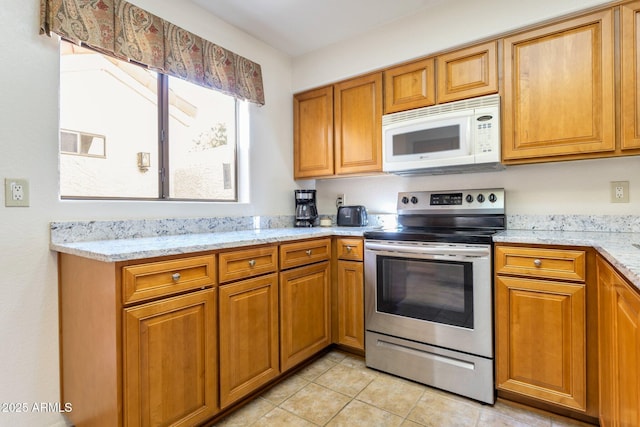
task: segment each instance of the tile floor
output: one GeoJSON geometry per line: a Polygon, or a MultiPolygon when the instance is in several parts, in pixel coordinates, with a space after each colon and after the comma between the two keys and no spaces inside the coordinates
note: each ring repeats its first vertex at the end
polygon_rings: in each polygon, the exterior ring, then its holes
{"type": "Polygon", "coordinates": [[[367,368],[362,358],[334,350],[261,395],[248,404],[219,422],[216,426],[350,426],[395,426],[414,427],[425,426],[442,427],[493,426],[572,427],[589,425],[541,411],[525,409],[521,406],[498,401],[493,407],[367,368]]]}

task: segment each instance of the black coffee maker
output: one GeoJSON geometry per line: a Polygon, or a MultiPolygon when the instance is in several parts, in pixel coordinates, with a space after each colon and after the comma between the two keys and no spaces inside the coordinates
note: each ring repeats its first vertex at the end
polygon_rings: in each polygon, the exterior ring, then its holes
{"type": "Polygon", "coordinates": [[[311,227],[315,226],[318,215],[316,204],[316,190],[294,190],[296,210],[295,211],[295,227],[311,227]]]}

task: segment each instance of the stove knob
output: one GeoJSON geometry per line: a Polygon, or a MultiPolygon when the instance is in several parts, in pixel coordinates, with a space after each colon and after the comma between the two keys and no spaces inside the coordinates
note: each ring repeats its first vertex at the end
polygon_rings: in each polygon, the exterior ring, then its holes
{"type": "Polygon", "coordinates": [[[401,200],[401,201],[403,204],[407,204],[409,202],[409,198],[405,196],[403,196],[401,200]]]}
{"type": "Polygon", "coordinates": [[[411,203],[413,204],[417,204],[418,202],[418,198],[414,196],[412,196],[411,199],[411,203]]]}
{"type": "Polygon", "coordinates": [[[479,194],[477,197],[477,201],[481,203],[484,202],[485,198],[486,197],[482,194],[479,194]]]}
{"type": "Polygon", "coordinates": [[[469,194],[470,195],[467,195],[465,200],[469,203],[472,203],[474,201],[474,197],[473,196],[469,194]]]}
{"type": "Polygon", "coordinates": [[[497,196],[493,193],[491,193],[488,198],[488,199],[491,203],[495,203],[497,200],[497,196]]]}

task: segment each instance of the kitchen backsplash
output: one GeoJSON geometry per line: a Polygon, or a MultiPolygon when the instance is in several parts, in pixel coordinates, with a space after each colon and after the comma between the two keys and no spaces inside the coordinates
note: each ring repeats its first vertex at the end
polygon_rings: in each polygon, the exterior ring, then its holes
{"type": "MultiPolygon", "coordinates": [[[[87,241],[122,239],[184,234],[225,232],[255,229],[284,228],[293,227],[294,216],[290,215],[276,216],[188,218],[99,221],[83,221],[51,222],[50,227],[51,243],[65,243],[87,241]]],[[[625,232],[640,232],[640,216],[636,215],[617,216],[613,215],[507,215],[507,229],[537,230],[579,231],[625,232]]],[[[368,214],[369,226],[394,228],[396,224],[396,214],[368,214]]],[[[320,218],[330,218],[335,226],[336,217],[322,214],[320,218]]]]}
{"type": "Polygon", "coordinates": [[[640,232],[640,215],[556,215],[552,214],[548,215],[507,215],[507,229],[522,230],[575,231],[606,232],[640,232]]]}

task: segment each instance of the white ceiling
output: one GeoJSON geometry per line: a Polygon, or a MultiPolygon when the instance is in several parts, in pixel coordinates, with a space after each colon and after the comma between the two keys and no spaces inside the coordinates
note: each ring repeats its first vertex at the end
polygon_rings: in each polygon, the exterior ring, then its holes
{"type": "Polygon", "coordinates": [[[274,47],[292,56],[297,56],[375,29],[393,21],[444,2],[448,0],[191,0],[195,3],[209,10],[216,16],[274,47]]]}

